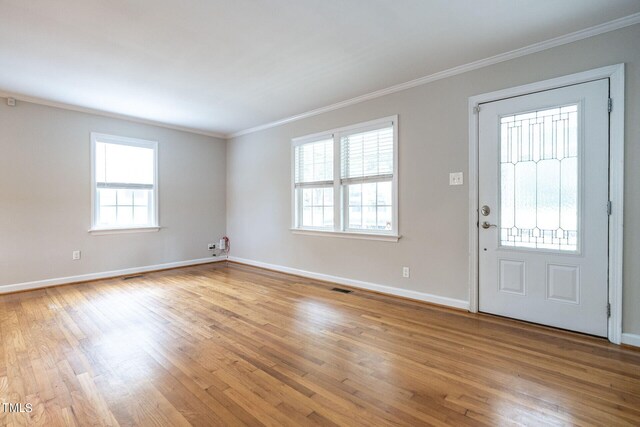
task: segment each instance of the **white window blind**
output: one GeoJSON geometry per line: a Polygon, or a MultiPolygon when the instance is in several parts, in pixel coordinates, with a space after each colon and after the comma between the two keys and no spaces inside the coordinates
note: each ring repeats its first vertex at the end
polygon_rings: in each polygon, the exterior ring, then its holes
{"type": "Polygon", "coordinates": [[[393,123],[383,128],[345,135],[341,136],[341,156],[342,162],[341,173],[342,183],[374,181],[391,179],[393,175],[394,163],[394,136],[393,123]]]}
{"type": "Polygon", "coordinates": [[[154,182],[154,152],[153,148],[142,147],[96,141],[96,181],[98,188],[132,188],[152,189],[154,182]]]}
{"type": "Polygon", "coordinates": [[[303,186],[306,184],[328,184],[333,185],[333,138],[301,144],[295,147],[295,182],[297,186],[303,186]]]}
{"type": "Polygon", "coordinates": [[[93,196],[94,203],[92,229],[97,230],[103,229],[153,227],[157,226],[156,168],[157,144],[152,141],[146,141],[100,134],[92,134],[94,183],[93,196]]]}
{"type": "Polygon", "coordinates": [[[397,236],[398,227],[397,222],[397,116],[330,131],[313,136],[298,138],[293,141],[293,154],[294,228],[305,229],[309,228],[343,233],[378,234],[397,236]]]}

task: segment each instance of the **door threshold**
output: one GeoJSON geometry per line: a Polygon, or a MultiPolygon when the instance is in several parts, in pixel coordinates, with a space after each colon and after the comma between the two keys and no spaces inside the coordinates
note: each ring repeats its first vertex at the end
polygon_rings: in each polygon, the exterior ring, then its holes
{"type": "Polygon", "coordinates": [[[608,344],[609,342],[607,337],[600,336],[572,330],[524,320],[495,314],[486,312],[478,311],[476,314],[493,318],[502,322],[505,321],[519,325],[524,329],[530,327],[532,330],[540,332],[545,331],[554,334],[560,333],[565,334],[579,338],[594,338],[603,341],[608,344]]]}

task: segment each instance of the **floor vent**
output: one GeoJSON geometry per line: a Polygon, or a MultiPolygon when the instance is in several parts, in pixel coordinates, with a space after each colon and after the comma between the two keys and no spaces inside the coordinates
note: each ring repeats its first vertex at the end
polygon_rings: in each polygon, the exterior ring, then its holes
{"type": "Polygon", "coordinates": [[[336,292],[348,294],[353,292],[353,290],[344,289],[340,288],[332,288],[331,290],[336,292]]]}
{"type": "Polygon", "coordinates": [[[129,280],[144,277],[144,275],[143,274],[139,274],[137,275],[127,276],[122,278],[122,280],[129,280]]]}

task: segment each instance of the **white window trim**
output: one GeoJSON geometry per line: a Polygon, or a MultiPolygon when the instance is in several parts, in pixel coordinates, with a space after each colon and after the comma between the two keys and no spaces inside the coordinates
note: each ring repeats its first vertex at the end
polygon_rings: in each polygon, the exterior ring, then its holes
{"type": "Polygon", "coordinates": [[[155,232],[159,231],[162,227],[155,227],[141,226],[143,227],[138,227],[130,228],[132,227],[112,228],[102,228],[90,229],[89,233],[93,235],[123,234],[137,233],[148,232],[155,232]]]}
{"type": "Polygon", "coordinates": [[[120,234],[142,232],[158,232],[161,228],[159,224],[158,171],[158,142],[154,141],[92,132],[91,135],[91,227],[88,231],[93,235],[120,234]],[[153,149],[154,155],[154,177],[153,200],[153,225],[113,227],[100,227],[96,225],[97,220],[96,191],[97,187],[96,176],[96,146],[97,142],[102,142],[153,149]]]}
{"type": "Polygon", "coordinates": [[[315,236],[319,236],[343,238],[349,238],[367,240],[372,240],[394,242],[396,242],[402,237],[394,234],[387,234],[351,231],[339,231],[318,229],[302,228],[292,228],[291,230],[293,234],[315,236]]]}
{"type": "MultiPolygon", "coordinates": [[[[395,115],[299,137],[293,138],[291,144],[291,231],[295,234],[376,240],[397,242],[401,237],[399,233],[398,161],[398,115],[395,115]],[[393,200],[392,213],[393,228],[389,231],[357,230],[347,228],[347,212],[345,208],[346,199],[342,196],[341,173],[341,152],[340,141],[342,134],[376,129],[388,123],[393,123],[393,135],[394,139],[393,150],[394,155],[392,185],[393,200]],[[303,227],[297,225],[300,215],[299,208],[296,204],[295,159],[295,150],[296,146],[319,141],[325,139],[333,139],[334,157],[334,175],[333,179],[334,199],[334,225],[332,229],[317,227],[303,227]]],[[[367,178],[374,181],[379,178],[367,178]]]]}

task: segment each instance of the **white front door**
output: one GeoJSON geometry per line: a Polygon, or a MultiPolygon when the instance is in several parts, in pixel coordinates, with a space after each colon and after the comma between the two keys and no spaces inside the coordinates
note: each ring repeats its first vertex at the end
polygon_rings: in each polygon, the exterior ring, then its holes
{"type": "Polygon", "coordinates": [[[482,104],[479,115],[479,311],[601,336],[607,336],[608,274],[608,195],[609,117],[608,113],[609,79],[595,81],[482,104]]]}

